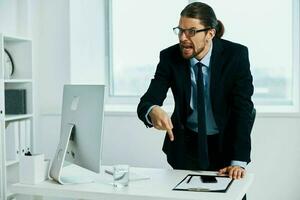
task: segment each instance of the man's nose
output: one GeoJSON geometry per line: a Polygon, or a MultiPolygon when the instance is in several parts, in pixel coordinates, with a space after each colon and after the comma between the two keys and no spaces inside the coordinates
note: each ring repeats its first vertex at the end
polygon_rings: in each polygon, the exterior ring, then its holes
{"type": "Polygon", "coordinates": [[[187,40],[187,38],[185,32],[184,31],[180,33],[179,36],[179,40],[182,41],[187,40]]]}

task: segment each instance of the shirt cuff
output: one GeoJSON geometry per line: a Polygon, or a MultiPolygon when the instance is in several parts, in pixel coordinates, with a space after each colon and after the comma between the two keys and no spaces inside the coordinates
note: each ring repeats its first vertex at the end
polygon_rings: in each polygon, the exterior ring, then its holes
{"type": "Polygon", "coordinates": [[[231,162],[231,166],[239,166],[245,169],[247,165],[247,162],[242,161],[232,160],[231,162]]]}
{"type": "Polygon", "coordinates": [[[148,124],[153,125],[151,121],[151,117],[150,119],[149,114],[150,113],[153,107],[157,106],[158,105],[154,105],[150,107],[147,112],[145,116],[145,118],[148,124]]]}

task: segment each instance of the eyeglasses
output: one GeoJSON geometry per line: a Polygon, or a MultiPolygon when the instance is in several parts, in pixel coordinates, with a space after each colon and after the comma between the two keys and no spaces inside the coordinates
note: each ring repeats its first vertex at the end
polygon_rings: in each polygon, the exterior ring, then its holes
{"type": "Polygon", "coordinates": [[[173,30],[174,33],[179,36],[182,35],[183,31],[187,37],[192,37],[197,33],[206,31],[212,28],[206,28],[197,30],[195,29],[183,29],[179,27],[174,27],[173,30]]]}

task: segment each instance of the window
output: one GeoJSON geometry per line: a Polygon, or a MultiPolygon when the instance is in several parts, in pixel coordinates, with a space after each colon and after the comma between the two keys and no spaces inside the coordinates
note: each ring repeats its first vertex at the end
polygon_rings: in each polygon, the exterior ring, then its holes
{"type": "Polygon", "coordinates": [[[294,106],[298,104],[297,100],[299,88],[298,79],[299,74],[298,70],[299,66],[299,5],[297,0],[269,0],[263,1],[257,0],[247,1],[229,0],[223,3],[212,0],[206,2],[214,8],[218,18],[224,22],[225,28],[225,33],[224,38],[230,40],[246,45],[249,49],[249,56],[251,65],[251,69],[254,80],[255,91],[253,99],[256,105],[260,105],[266,108],[268,106],[294,106]]]}
{"type": "MultiPolygon", "coordinates": [[[[269,106],[294,106],[298,104],[299,48],[299,4],[297,0],[268,0],[264,1],[258,0],[245,1],[233,0],[222,1],[210,0],[206,0],[205,2],[212,6],[217,16],[225,25],[225,34],[223,38],[246,45],[249,49],[249,55],[252,73],[254,78],[255,93],[253,98],[256,105],[269,106]]],[[[153,1],[134,0],[122,1],[112,0],[110,10],[111,35],[110,74],[110,95],[116,97],[136,98],[142,95],[146,90],[155,71],[158,60],[160,50],[178,42],[178,38],[172,33],[172,27],[177,26],[181,10],[187,5],[188,1],[171,1],[173,0],[161,1],[157,0],[153,1]]]]}
{"type": "Polygon", "coordinates": [[[172,28],[178,25],[180,13],[183,7],[187,5],[188,0],[154,0],[150,1],[142,0],[128,0],[124,1],[112,0],[110,3],[110,13],[111,37],[110,42],[111,46],[110,63],[110,94],[113,96],[140,96],[146,91],[153,76],[159,59],[159,52],[163,49],[178,42],[177,36],[173,34],[172,28]]]}

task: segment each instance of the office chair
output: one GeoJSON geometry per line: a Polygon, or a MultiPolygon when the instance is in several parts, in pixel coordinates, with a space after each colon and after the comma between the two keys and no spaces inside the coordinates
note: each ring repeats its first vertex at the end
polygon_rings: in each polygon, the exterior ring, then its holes
{"type": "Polygon", "coordinates": [[[256,115],[256,110],[254,107],[251,114],[251,126],[250,130],[251,132],[255,121],[256,115]]]}

